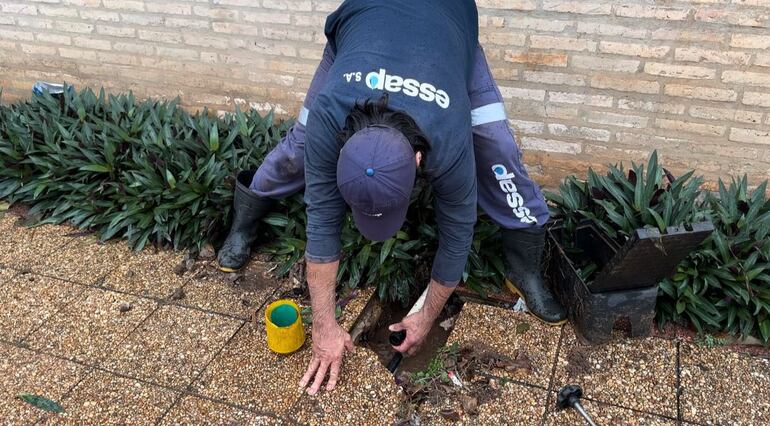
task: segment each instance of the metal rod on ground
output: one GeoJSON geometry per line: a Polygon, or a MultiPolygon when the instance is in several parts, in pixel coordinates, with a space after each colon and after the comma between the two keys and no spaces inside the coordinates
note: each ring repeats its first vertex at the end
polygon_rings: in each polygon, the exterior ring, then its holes
{"type": "Polygon", "coordinates": [[[578,412],[586,421],[591,426],[597,426],[586,412],[580,402],[580,398],[582,397],[582,389],[576,385],[568,385],[561,389],[558,394],[556,403],[558,411],[563,409],[572,408],[578,412]]]}
{"type": "MultiPolygon", "coordinates": [[[[399,346],[406,340],[406,331],[403,330],[398,332],[391,332],[389,339],[389,343],[393,346],[399,346]]],[[[424,306],[428,291],[427,287],[412,307],[406,316],[409,316],[419,311],[424,306]]],[[[403,358],[403,353],[397,352],[391,359],[386,368],[392,373],[396,373],[395,372],[403,358]]]]}

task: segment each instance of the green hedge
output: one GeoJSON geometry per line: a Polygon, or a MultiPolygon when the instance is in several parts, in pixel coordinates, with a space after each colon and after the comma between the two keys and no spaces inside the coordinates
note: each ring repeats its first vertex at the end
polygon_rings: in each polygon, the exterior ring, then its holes
{"type": "MultiPolygon", "coordinates": [[[[65,96],[58,98],[45,94],[20,103],[0,107],[0,198],[31,205],[31,214],[44,218],[41,223],[70,223],[77,227],[96,231],[102,239],[125,238],[136,250],[151,245],[198,249],[208,242],[221,240],[226,233],[235,175],[240,170],[256,168],[291,126],[290,122],[275,122],[272,113],[262,117],[255,111],[230,113],[220,119],[212,117],[206,112],[191,115],[180,108],[177,101],[137,101],[131,93],[117,96],[85,90],[78,92],[65,90],[65,96]]],[[[369,243],[356,232],[350,216],[346,219],[342,234],[345,257],[341,264],[339,281],[351,287],[367,283],[378,285],[382,298],[406,302],[418,284],[429,280],[429,268],[437,244],[432,195],[428,185],[421,181],[416,188],[406,224],[397,237],[382,243],[369,243]]],[[[301,194],[283,201],[277,211],[266,218],[265,250],[278,256],[282,263],[279,273],[285,274],[301,259],[304,249],[306,219],[301,194]]],[[[483,218],[479,222],[465,278],[469,286],[482,292],[487,285],[499,285],[504,271],[495,225],[483,218]]]]}
{"type": "MultiPolygon", "coordinates": [[[[572,229],[580,220],[591,219],[608,235],[622,243],[638,227],[654,227],[664,231],[666,227],[709,219],[715,224],[715,232],[679,266],[674,277],[661,282],[656,314],[660,324],[675,321],[691,323],[699,332],[725,331],[735,335],[758,337],[767,343],[770,338],[770,202],[766,199],[767,181],[749,192],[746,176],[726,186],[720,179],[718,194],[704,193],[699,188],[703,182],[701,178],[693,178],[693,171],[677,178],[658,164],[657,153],[653,153],[646,166],[633,164],[627,171],[622,164],[611,165],[604,176],[589,170],[586,181],[570,176],[562,184],[558,193],[546,192],[554,217],[563,219],[567,228],[572,229]]],[[[587,280],[596,269],[595,265],[581,264],[581,272],[587,280]]]]}

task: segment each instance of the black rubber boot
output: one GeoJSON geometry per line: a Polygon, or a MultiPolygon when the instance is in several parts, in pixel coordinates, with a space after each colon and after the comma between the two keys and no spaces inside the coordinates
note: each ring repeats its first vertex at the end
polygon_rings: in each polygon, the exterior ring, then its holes
{"type": "Polygon", "coordinates": [[[233,206],[233,219],[229,234],[218,254],[219,269],[225,272],[234,272],[242,268],[249,261],[251,246],[256,239],[259,221],[272,210],[275,203],[273,199],[260,197],[250,191],[249,187],[256,171],[252,170],[240,172],[237,177],[233,206]]]}
{"type": "Polygon", "coordinates": [[[528,310],[538,319],[550,325],[560,325],[566,321],[566,310],[556,299],[551,291],[546,285],[541,274],[541,265],[545,241],[545,229],[541,227],[513,230],[504,229],[502,233],[504,250],[508,264],[509,271],[506,278],[506,285],[514,293],[523,298],[527,305],[528,310]]]}

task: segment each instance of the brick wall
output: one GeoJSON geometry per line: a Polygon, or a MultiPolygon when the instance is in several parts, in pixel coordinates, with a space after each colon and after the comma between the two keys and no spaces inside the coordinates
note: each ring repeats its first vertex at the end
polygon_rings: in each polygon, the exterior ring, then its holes
{"type": "MultiPolygon", "coordinates": [[[[695,168],[708,177],[749,172],[753,181],[770,177],[770,0],[628,0],[623,2],[564,0],[479,0],[481,37],[533,174],[544,184],[552,187],[563,175],[610,161],[640,159],[657,147],[666,163],[675,170],[695,168]]],[[[263,110],[273,107],[281,114],[296,115],[322,50],[324,18],[340,1],[310,0],[205,0],[191,1],[131,0],[0,0],[0,83],[6,100],[26,97],[36,79],[69,82],[117,91],[133,90],[139,97],[181,97],[186,107],[230,110],[239,103],[263,110]]]]}

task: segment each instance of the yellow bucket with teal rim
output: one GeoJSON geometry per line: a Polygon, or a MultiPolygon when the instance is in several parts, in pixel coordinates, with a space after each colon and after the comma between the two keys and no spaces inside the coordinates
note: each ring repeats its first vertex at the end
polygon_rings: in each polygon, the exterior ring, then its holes
{"type": "Polygon", "coordinates": [[[274,302],[269,305],[265,311],[267,342],[269,348],[273,351],[280,354],[289,354],[301,348],[305,341],[306,336],[301,316],[299,307],[294,301],[287,299],[283,299],[274,302]]]}

